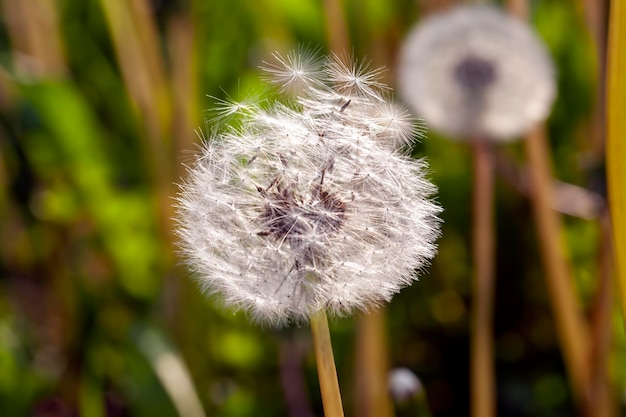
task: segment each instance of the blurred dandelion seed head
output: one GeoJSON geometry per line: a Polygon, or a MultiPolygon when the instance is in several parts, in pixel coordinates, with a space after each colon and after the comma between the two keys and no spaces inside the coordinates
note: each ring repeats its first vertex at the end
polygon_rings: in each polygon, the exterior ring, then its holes
{"type": "Polygon", "coordinates": [[[462,88],[466,89],[470,93],[480,93],[485,90],[496,81],[496,69],[494,63],[488,60],[483,59],[480,57],[468,55],[458,62],[458,64],[454,67],[453,72],[455,78],[462,88]]]}
{"type": "Polygon", "coordinates": [[[549,56],[540,41],[526,24],[490,6],[462,6],[430,17],[416,26],[408,35],[400,53],[399,64],[399,89],[419,115],[425,119],[429,126],[453,137],[468,139],[479,137],[486,137],[493,140],[512,140],[548,116],[556,93],[554,68],[549,56]]]}
{"type": "Polygon", "coordinates": [[[436,189],[425,177],[426,162],[406,157],[400,150],[414,141],[419,131],[408,112],[388,100],[386,89],[364,65],[347,66],[334,56],[323,63],[309,55],[296,52],[286,56],[275,55],[276,63],[265,64],[266,73],[280,86],[281,94],[288,91],[292,101],[274,102],[267,106],[226,106],[221,112],[225,118],[239,111],[238,123],[208,137],[197,161],[190,169],[177,202],[180,243],[183,253],[206,292],[222,294],[226,304],[247,311],[254,320],[276,325],[305,320],[313,313],[323,308],[337,314],[344,314],[389,300],[401,288],[412,283],[436,252],[435,241],[439,234],[439,207],[430,200],[436,189]]]}
{"type": "Polygon", "coordinates": [[[401,403],[407,401],[412,398],[419,395],[423,395],[423,386],[419,378],[410,369],[403,367],[395,368],[390,371],[388,377],[388,383],[389,391],[396,402],[401,403]]]}

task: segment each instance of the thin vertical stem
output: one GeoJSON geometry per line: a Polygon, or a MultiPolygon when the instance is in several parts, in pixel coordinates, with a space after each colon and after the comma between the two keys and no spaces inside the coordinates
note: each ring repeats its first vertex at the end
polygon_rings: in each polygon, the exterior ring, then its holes
{"type": "Polygon", "coordinates": [[[596,417],[611,417],[616,415],[615,405],[611,389],[610,379],[608,375],[608,358],[611,346],[612,334],[612,322],[611,317],[613,310],[613,296],[611,276],[613,272],[613,265],[611,241],[611,225],[608,210],[604,210],[600,217],[600,243],[598,252],[599,256],[598,281],[596,289],[591,321],[590,366],[589,414],[593,414],[596,417]]]}
{"type": "Polygon", "coordinates": [[[355,410],[357,415],[365,417],[391,417],[393,413],[393,405],[387,387],[387,383],[389,368],[389,359],[386,326],[386,319],[385,308],[381,307],[361,316],[358,322],[356,380],[355,410]]]}
{"type": "Polygon", "coordinates": [[[330,50],[335,53],[339,57],[345,57],[347,60],[347,54],[350,54],[348,28],[347,30],[345,15],[342,6],[343,6],[342,1],[336,0],[323,0],[323,6],[325,15],[327,36],[330,50]]]}
{"type": "MultiPolygon", "coordinates": [[[[616,404],[614,400],[608,370],[608,358],[611,346],[612,332],[613,289],[612,278],[613,268],[610,214],[608,208],[603,210],[599,217],[600,224],[599,267],[595,298],[591,313],[590,372],[588,414],[592,414],[596,417],[611,417],[616,415],[616,404]]],[[[604,159],[606,140],[606,85],[607,21],[608,1],[583,0],[578,2],[594,41],[595,45],[598,68],[597,76],[596,101],[592,117],[590,140],[590,166],[598,166],[604,159]]]]}
{"type": "Polygon", "coordinates": [[[626,73],[626,5],[624,1],[615,0],[610,2],[607,78],[607,141],[606,156],[609,198],[609,202],[613,228],[613,240],[615,263],[615,274],[621,298],[621,303],[624,320],[626,326],[626,162],[626,117],[626,85],[623,80],[626,73]]]}
{"type": "Polygon", "coordinates": [[[474,169],[473,210],[474,299],[473,304],[471,347],[471,379],[470,383],[472,407],[472,417],[493,417],[495,413],[495,380],[493,338],[492,332],[493,324],[494,270],[494,248],[495,244],[494,227],[494,215],[493,156],[488,142],[479,137],[473,144],[474,169]]]}
{"type": "Polygon", "coordinates": [[[507,8],[509,13],[521,19],[526,20],[529,14],[529,7],[528,0],[507,0],[507,8]]]}
{"type": "MultiPolygon", "coordinates": [[[[387,391],[386,383],[387,379],[388,355],[386,344],[386,336],[384,331],[385,317],[382,311],[360,316],[359,321],[359,343],[357,343],[357,371],[358,377],[356,398],[359,403],[357,407],[367,416],[387,417],[392,415],[392,403],[387,391]]],[[[349,60],[350,47],[349,42],[349,35],[342,1],[336,0],[323,0],[326,23],[327,35],[330,50],[341,60],[349,60]]]]}
{"type": "MultiPolygon", "coordinates": [[[[167,29],[168,52],[170,56],[172,101],[173,105],[173,115],[174,155],[179,156],[184,152],[192,149],[197,138],[194,132],[195,128],[199,125],[198,114],[200,114],[198,99],[198,67],[197,50],[194,21],[190,16],[182,13],[169,18],[167,29]]],[[[185,175],[185,168],[183,164],[176,164],[177,170],[175,177],[181,177],[185,175]]]]}
{"type": "Polygon", "coordinates": [[[51,77],[63,76],[66,72],[66,59],[60,31],[59,14],[55,2],[44,0],[35,0],[28,2],[17,0],[5,0],[0,6],[0,10],[3,12],[8,34],[11,39],[13,54],[19,53],[29,57],[27,66],[22,65],[24,59],[14,59],[18,71],[26,71],[30,76],[51,77]]]}
{"type": "Polygon", "coordinates": [[[320,310],[312,315],[310,320],[316,358],[317,369],[325,417],[344,417],[342,404],[332,348],[327,318],[325,310],[320,310]]]}
{"type": "Polygon", "coordinates": [[[552,208],[553,191],[551,169],[543,125],[538,125],[529,133],[524,141],[529,165],[532,197],[531,201],[536,220],[537,229],[546,275],[548,290],[555,316],[557,331],[574,394],[581,405],[585,405],[588,399],[587,384],[589,380],[589,359],[588,336],[573,285],[573,278],[564,252],[559,214],[552,208]]]}
{"type": "Polygon", "coordinates": [[[580,7],[584,12],[585,21],[594,40],[598,67],[596,83],[596,102],[591,120],[590,151],[592,162],[597,164],[604,159],[606,128],[605,122],[606,118],[606,62],[607,46],[606,21],[607,17],[608,1],[586,0],[579,1],[580,7]]]}
{"type": "Polygon", "coordinates": [[[315,417],[312,411],[307,392],[302,363],[303,361],[304,351],[299,344],[297,339],[294,334],[290,334],[285,337],[281,338],[279,347],[280,365],[280,378],[286,402],[289,417],[315,417]]]}
{"type": "MultiPolygon", "coordinates": [[[[589,411],[589,378],[591,373],[589,363],[590,350],[588,340],[589,333],[582,315],[573,284],[573,279],[565,254],[561,234],[562,229],[558,213],[553,208],[553,182],[550,164],[550,158],[543,125],[536,125],[524,139],[530,172],[532,204],[535,217],[550,298],[555,315],[557,331],[575,397],[584,410],[589,411]]],[[[509,0],[509,11],[523,19],[528,19],[528,0],[509,0]],[[514,3],[526,4],[517,8],[514,3]]]]}

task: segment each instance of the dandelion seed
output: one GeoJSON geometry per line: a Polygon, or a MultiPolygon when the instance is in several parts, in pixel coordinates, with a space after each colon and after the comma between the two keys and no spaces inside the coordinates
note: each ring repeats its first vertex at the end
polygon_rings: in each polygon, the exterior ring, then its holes
{"type": "Polygon", "coordinates": [[[327,68],[327,74],[329,81],[340,94],[361,96],[379,101],[385,101],[380,95],[382,91],[389,89],[386,85],[379,81],[383,69],[369,70],[369,64],[364,62],[358,63],[354,62],[350,65],[345,64],[343,60],[335,54],[332,59],[328,61],[327,68]]]}
{"type": "Polygon", "coordinates": [[[283,91],[297,92],[307,88],[313,87],[319,80],[321,69],[321,62],[316,50],[311,50],[304,48],[300,48],[290,52],[284,57],[277,53],[272,54],[276,62],[265,62],[262,68],[267,74],[266,79],[272,83],[280,85],[283,91]]]}
{"type": "Polygon", "coordinates": [[[241,115],[258,111],[258,99],[254,97],[248,97],[238,101],[234,100],[228,96],[224,99],[213,96],[207,96],[215,100],[215,106],[214,110],[217,115],[216,118],[223,119],[229,118],[230,116],[237,115],[241,115]]]}
{"type": "Polygon", "coordinates": [[[400,91],[430,126],[453,137],[466,138],[484,137],[494,140],[511,140],[523,133],[537,122],[547,118],[556,92],[553,66],[545,49],[531,30],[525,23],[507,15],[495,8],[487,6],[462,6],[426,19],[410,32],[401,50],[399,64],[399,79],[400,91]]]}
{"type": "MultiPolygon", "coordinates": [[[[208,138],[197,162],[191,167],[178,199],[179,234],[183,253],[206,292],[221,294],[227,304],[248,312],[253,319],[274,325],[305,320],[323,308],[340,315],[387,301],[400,289],[413,282],[436,252],[435,241],[439,234],[438,206],[430,200],[436,188],[425,179],[426,162],[412,159],[399,152],[397,144],[410,143],[416,129],[405,114],[382,99],[385,95],[374,74],[363,72],[363,66],[356,65],[359,81],[349,88],[339,82],[347,74],[334,58],[330,58],[325,71],[301,84],[292,104],[275,103],[266,108],[252,106],[243,114],[237,129],[227,129],[208,138]]],[[[295,86],[293,79],[282,75],[307,65],[297,61],[298,55],[292,54],[267,69],[284,88],[295,86]]]]}
{"type": "Polygon", "coordinates": [[[421,138],[424,133],[424,126],[405,108],[393,102],[384,102],[377,106],[372,113],[372,127],[376,132],[380,132],[381,139],[395,147],[401,147],[412,144],[416,138],[421,138]]]}

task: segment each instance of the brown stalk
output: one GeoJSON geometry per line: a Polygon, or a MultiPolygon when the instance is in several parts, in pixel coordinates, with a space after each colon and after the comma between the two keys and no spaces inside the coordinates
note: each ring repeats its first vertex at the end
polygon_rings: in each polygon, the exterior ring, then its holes
{"type": "Polygon", "coordinates": [[[608,374],[608,360],[612,338],[613,286],[612,278],[613,260],[610,216],[607,209],[600,216],[600,244],[598,252],[599,256],[598,284],[593,305],[591,320],[592,329],[590,362],[591,366],[589,407],[593,414],[587,414],[599,417],[612,417],[616,415],[615,403],[608,374]]]}
{"type": "Polygon", "coordinates": [[[338,0],[324,0],[323,3],[324,13],[326,21],[326,32],[329,45],[329,49],[340,57],[348,59],[348,55],[351,51],[349,44],[349,38],[348,31],[346,24],[345,14],[343,8],[343,2],[338,0]]]}
{"type": "Polygon", "coordinates": [[[62,76],[66,73],[65,54],[60,35],[58,15],[53,2],[45,0],[34,0],[27,2],[20,0],[4,0],[2,4],[9,35],[11,39],[13,52],[19,51],[20,55],[14,55],[14,61],[18,70],[24,74],[38,76],[62,76]]]}
{"type": "Polygon", "coordinates": [[[420,9],[420,15],[426,15],[432,13],[439,12],[453,6],[461,0],[418,0],[417,2],[420,9]]]}
{"type": "Polygon", "coordinates": [[[361,316],[358,321],[357,342],[356,394],[355,399],[355,414],[364,417],[384,417],[393,415],[393,405],[387,387],[387,381],[389,369],[388,357],[389,358],[386,327],[386,316],[384,308],[379,308],[361,316]]]}
{"type": "MultiPolygon", "coordinates": [[[[554,204],[550,155],[543,125],[537,125],[527,135],[524,142],[529,165],[532,194],[531,200],[535,217],[549,293],[554,311],[558,336],[575,398],[585,413],[591,412],[590,393],[589,388],[591,372],[589,361],[590,349],[588,341],[590,334],[583,316],[574,286],[573,275],[570,270],[570,264],[566,257],[559,214],[551,208],[554,204]]],[[[509,0],[509,8],[512,13],[523,19],[528,19],[529,9],[527,0],[509,0]],[[515,3],[524,4],[516,8],[515,3]]]]}
{"type": "Polygon", "coordinates": [[[495,244],[494,221],[494,181],[493,154],[489,143],[481,137],[472,142],[474,163],[473,220],[474,294],[472,319],[470,388],[472,401],[471,412],[472,417],[494,417],[496,408],[493,336],[492,332],[495,276],[495,261],[494,250],[495,244]]]}
{"type": "Polygon", "coordinates": [[[322,309],[311,316],[310,321],[311,329],[313,337],[318,375],[325,417],[344,417],[337,375],[331,341],[326,312],[322,309]]]}
{"type": "Polygon", "coordinates": [[[535,217],[541,252],[546,273],[547,285],[555,316],[557,331],[575,398],[584,406],[588,399],[588,383],[590,378],[588,335],[578,299],[573,286],[574,281],[566,257],[562,240],[560,218],[557,212],[553,210],[552,179],[548,150],[543,125],[538,125],[529,132],[524,141],[529,165],[532,188],[531,201],[535,217]]]}
{"type": "Polygon", "coordinates": [[[599,164],[604,157],[605,140],[606,132],[605,120],[606,110],[606,96],[604,87],[606,83],[606,59],[607,49],[606,22],[608,1],[598,0],[582,0],[582,8],[584,12],[585,21],[595,44],[598,69],[597,74],[596,103],[592,117],[592,131],[590,136],[591,144],[591,163],[599,164]]]}
{"type": "MultiPolygon", "coordinates": [[[[193,149],[196,138],[194,131],[199,124],[198,115],[200,114],[199,109],[198,94],[197,52],[194,34],[194,25],[192,19],[187,15],[180,14],[171,18],[168,23],[167,40],[169,54],[171,58],[171,86],[172,84],[174,155],[179,157],[184,152],[193,149]]],[[[185,173],[183,164],[177,163],[176,178],[182,177],[185,173]]]]}
{"type": "MultiPolygon", "coordinates": [[[[608,373],[608,358],[611,346],[612,332],[612,322],[611,318],[613,303],[613,293],[612,278],[614,262],[613,257],[610,212],[606,209],[599,215],[600,229],[600,235],[598,283],[592,308],[591,325],[591,365],[589,409],[596,417],[612,417],[616,415],[615,401],[608,373]]],[[[606,89],[607,26],[606,22],[608,1],[582,0],[582,7],[585,20],[595,43],[598,68],[597,76],[596,103],[592,117],[591,144],[589,165],[593,167],[601,163],[604,158],[606,135],[606,89]]]]}

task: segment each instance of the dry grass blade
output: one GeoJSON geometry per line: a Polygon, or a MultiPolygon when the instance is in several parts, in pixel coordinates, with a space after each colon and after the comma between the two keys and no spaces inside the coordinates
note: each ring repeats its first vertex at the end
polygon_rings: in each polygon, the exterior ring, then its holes
{"type": "Polygon", "coordinates": [[[616,277],[621,295],[621,303],[625,320],[626,320],[626,163],[626,132],[626,85],[622,79],[626,71],[626,4],[622,1],[611,1],[609,24],[609,39],[607,87],[607,147],[606,151],[609,199],[613,228],[613,241],[615,256],[616,277]]]}

